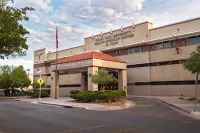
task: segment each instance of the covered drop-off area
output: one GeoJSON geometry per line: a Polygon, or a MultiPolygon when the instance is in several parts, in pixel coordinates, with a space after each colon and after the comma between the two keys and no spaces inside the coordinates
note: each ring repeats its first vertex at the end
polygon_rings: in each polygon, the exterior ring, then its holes
{"type": "Polygon", "coordinates": [[[59,82],[61,75],[77,73],[81,73],[81,91],[86,91],[84,90],[93,91],[98,91],[99,88],[97,84],[92,83],[91,78],[92,75],[101,68],[105,68],[107,70],[111,73],[114,73],[118,79],[118,83],[116,88],[126,90],[127,88],[127,77],[126,62],[123,61],[111,56],[104,53],[93,51],[91,52],[87,52],[67,57],[58,60],[57,63],[57,73],[56,70],[56,62],[52,63],[51,66],[52,71],[51,74],[52,75],[51,82],[51,97],[54,98],[60,98],[58,97],[62,94],[59,94],[59,82]]]}

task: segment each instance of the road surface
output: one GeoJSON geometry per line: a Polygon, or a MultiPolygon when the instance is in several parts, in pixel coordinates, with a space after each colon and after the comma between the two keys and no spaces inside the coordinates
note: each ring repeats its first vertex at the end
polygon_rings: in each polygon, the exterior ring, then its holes
{"type": "Polygon", "coordinates": [[[42,105],[27,103],[29,102],[19,102],[2,98],[0,98],[0,133],[200,133],[200,121],[192,119],[173,110],[167,106],[163,104],[158,102],[145,99],[140,99],[132,98],[128,99],[136,102],[137,106],[128,109],[113,111],[91,111],[65,108],[42,105]]]}

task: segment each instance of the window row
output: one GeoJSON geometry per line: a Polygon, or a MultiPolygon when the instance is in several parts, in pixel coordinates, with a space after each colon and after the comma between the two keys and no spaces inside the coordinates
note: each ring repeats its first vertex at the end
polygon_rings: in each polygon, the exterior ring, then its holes
{"type": "Polygon", "coordinates": [[[135,68],[142,67],[146,67],[150,66],[151,67],[156,66],[171,65],[177,64],[181,64],[185,61],[183,60],[174,60],[170,61],[158,62],[151,63],[137,64],[131,65],[127,65],[127,68],[135,68]]]}
{"type": "MultiPolygon", "coordinates": [[[[194,85],[195,83],[195,81],[193,80],[188,80],[184,81],[160,81],[154,82],[156,81],[150,82],[139,82],[127,83],[127,86],[137,86],[152,85],[194,85]]],[[[200,80],[199,79],[198,84],[200,84],[200,80]]]]}
{"type": "Polygon", "coordinates": [[[184,46],[198,44],[200,44],[200,36],[194,36],[192,37],[180,39],[169,41],[162,42],[150,45],[137,46],[135,47],[127,48],[113,51],[107,52],[106,53],[112,56],[117,56],[131,54],[142,52],[152,51],[164,49],[173,48],[184,46]]]}

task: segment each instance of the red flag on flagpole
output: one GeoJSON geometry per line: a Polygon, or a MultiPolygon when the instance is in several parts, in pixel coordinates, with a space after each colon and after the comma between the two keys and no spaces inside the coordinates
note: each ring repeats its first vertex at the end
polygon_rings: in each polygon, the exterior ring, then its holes
{"type": "Polygon", "coordinates": [[[58,49],[58,27],[56,25],[56,49],[58,49]]]}

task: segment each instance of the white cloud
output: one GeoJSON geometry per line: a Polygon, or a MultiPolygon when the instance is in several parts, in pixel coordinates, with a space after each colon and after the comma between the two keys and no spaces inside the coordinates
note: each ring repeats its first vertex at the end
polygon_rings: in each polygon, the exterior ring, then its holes
{"type": "Polygon", "coordinates": [[[38,23],[40,22],[40,18],[36,15],[31,13],[31,14],[28,15],[31,21],[38,23]]]}
{"type": "Polygon", "coordinates": [[[49,5],[51,2],[51,0],[15,0],[15,5],[20,6],[29,6],[35,8],[36,11],[41,12],[45,12],[46,13],[52,10],[52,6],[49,6],[49,5]]]}
{"type": "Polygon", "coordinates": [[[131,9],[141,10],[142,8],[142,3],[145,1],[143,0],[97,0],[93,1],[93,4],[98,7],[105,7],[110,8],[114,10],[133,10],[131,9]]]}
{"type": "Polygon", "coordinates": [[[113,30],[121,27],[121,25],[125,26],[130,25],[134,22],[135,23],[139,23],[144,21],[149,20],[153,21],[154,26],[158,26],[168,24],[174,22],[199,16],[198,13],[200,10],[199,6],[200,2],[199,0],[192,0],[192,2],[185,0],[180,1],[180,0],[137,0],[58,0],[38,0],[15,0],[17,6],[22,7],[26,6],[30,6],[35,7],[36,11],[28,13],[30,20],[26,26],[30,30],[30,34],[27,42],[29,46],[29,49],[27,53],[27,56],[22,59],[6,60],[2,62],[15,63],[22,62],[28,67],[29,65],[32,69],[33,51],[42,48],[47,48],[47,50],[55,50],[55,36],[56,26],[60,27],[59,28],[59,49],[64,49],[75,46],[83,44],[84,38],[92,35],[93,34],[98,34],[102,31],[104,32],[108,31],[112,28],[113,30]],[[62,4],[58,5],[52,5],[57,2],[62,4]],[[34,26],[32,25],[37,24],[34,26]]]}
{"type": "Polygon", "coordinates": [[[33,64],[33,60],[29,59],[30,60],[22,59],[6,59],[4,60],[0,60],[0,64],[2,65],[6,65],[13,66],[11,65],[16,66],[22,65],[23,67],[24,65],[25,70],[30,69],[32,74],[33,64]]]}

